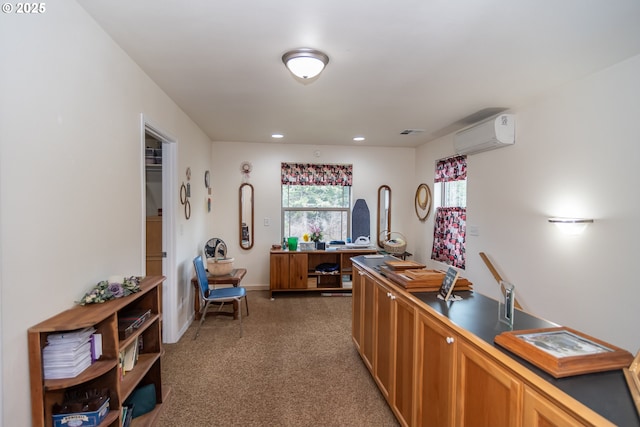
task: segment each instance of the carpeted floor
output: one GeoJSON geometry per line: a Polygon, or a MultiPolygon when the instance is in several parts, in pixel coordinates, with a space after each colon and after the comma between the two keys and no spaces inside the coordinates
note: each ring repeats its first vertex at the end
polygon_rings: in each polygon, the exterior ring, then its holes
{"type": "Polygon", "coordinates": [[[324,297],[319,294],[275,294],[275,300],[270,301],[267,291],[252,291],[248,293],[250,316],[243,318],[244,336],[240,339],[238,322],[229,317],[207,317],[197,340],[193,340],[197,323],[193,323],[178,344],[165,344],[166,353],[163,362],[163,383],[172,387],[172,395],[161,417],[161,427],[205,426],[398,426],[396,420],[359,356],[351,339],[351,297],[324,297]]]}

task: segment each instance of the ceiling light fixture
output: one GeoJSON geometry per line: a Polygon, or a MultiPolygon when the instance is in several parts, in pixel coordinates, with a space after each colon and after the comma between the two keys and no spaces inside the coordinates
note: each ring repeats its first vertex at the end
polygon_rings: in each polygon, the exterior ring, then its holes
{"type": "Polygon", "coordinates": [[[353,141],[357,142],[361,142],[365,140],[365,137],[359,136],[353,138],[353,141]]]}
{"type": "Polygon", "coordinates": [[[309,79],[315,77],[320,74],[329,61],[329,57],[321,51],[309,48],[300,48],[286,52],[282,57],[282,61],[292,74],[302,79],[309,79]]]}
{"type": "Polygon", "coordinates": [[[276,139],[280,139],[284,137],[284,135],[283,134],[275,133],[271,135],[272,137],[272,138],[276,139]]]}

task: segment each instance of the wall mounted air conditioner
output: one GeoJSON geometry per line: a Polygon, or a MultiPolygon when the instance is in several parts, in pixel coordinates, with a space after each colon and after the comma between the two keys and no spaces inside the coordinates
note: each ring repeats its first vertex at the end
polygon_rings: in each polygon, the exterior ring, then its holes
{"type": "Polygon", "coordinates": [[[454,146],[456,154],[472,154],[515,144],[515,116],[512,114],[502,114],[495,117],[485,120],[459,132],[454,135],[454,146]]]}

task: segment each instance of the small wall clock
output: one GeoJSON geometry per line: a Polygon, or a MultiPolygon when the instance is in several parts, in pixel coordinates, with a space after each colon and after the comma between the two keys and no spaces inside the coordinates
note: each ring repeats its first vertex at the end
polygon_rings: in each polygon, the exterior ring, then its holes
{"type": "Polygon", "coordinates": [[[252,171],[252,165],[249,161],[245,161],[241,163],[240,168],[241,174],[242,172],[244,182],[248,182],[247,181],[250,176],[250,172],[252,171]]]}

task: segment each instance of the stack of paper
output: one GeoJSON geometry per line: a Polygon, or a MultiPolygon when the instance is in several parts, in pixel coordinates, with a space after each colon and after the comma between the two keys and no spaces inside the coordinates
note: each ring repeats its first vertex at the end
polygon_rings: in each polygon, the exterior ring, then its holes
{"type": "Polygon", "coordinates": [[[78,375],[91,365],[92,361],[91,342],[91,336],[97,331],[92,326],[84,329],[56,334],[52,334],[48,335],[47,340],[48,345],[43,348],[43,367],[45,379],[53,379],[72,378],[78,375]]]}

